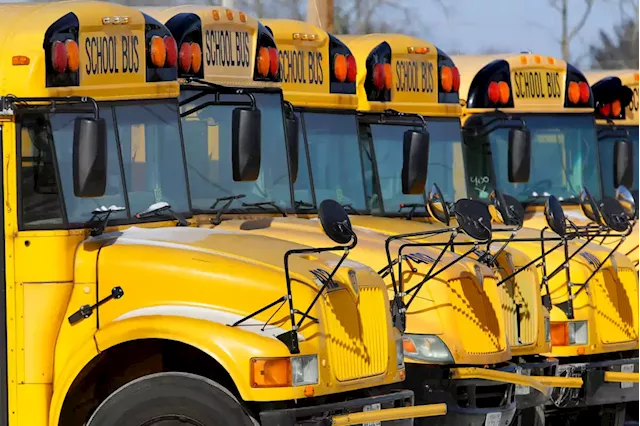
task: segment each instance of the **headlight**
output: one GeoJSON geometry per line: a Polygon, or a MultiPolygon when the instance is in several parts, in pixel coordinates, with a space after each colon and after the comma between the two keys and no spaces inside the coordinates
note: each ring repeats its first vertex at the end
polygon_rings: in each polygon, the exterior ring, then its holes
{"type": "Polygon", "coordinates": [[[550,317],[545,317],[544,319],[545,337],[545,341],[547,342],[551,342],[551,328],[550,317]]]}
{"type": "Polygon", "coordinates": [[[588,342],[588,325],[587,321],[574,321],[569,323],[568,327],[569,341],[569,345],[586,345],[588,342]]]}
{"type": "Polygon", "coordinates": [[[397,366],[400,368],[404,368],[404,358],[403,339],[401,338],[396,340],[396,354],[397,366]]]}
{"type": "Polygon", "coordinates": [[[291,358],[291,362],[292,382],[293,386],[297,386],[317,384],[318,382],[318,363],[316,355],[309,355],[307,356],[299,356],[291,358]]]}
{"type": "Polygon", "coordinates": [[[406,334],[403,338],[403,344],[404,354],[407,358],[417,360],[438,363],[453,363],[453,358],[449,350],[442,340],[439,337],[431,335],[416,335],[406,334]]]}

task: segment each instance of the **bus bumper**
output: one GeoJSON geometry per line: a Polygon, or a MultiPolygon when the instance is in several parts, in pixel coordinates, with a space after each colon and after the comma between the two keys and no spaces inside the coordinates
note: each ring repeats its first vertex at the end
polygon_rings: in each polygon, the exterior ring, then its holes
{"type": "Polygon", "coordinates": [[[584,384],[582,388],[574,389],[560,386],[553,389],[551,400],[551,404],[558,408],[584,407],[623,403],[638,401],[639,397],[638,381],[639,373],[638,357],[626,359],[587,363],[560,364],[556,370],[556,376],[582,378],[584,384]]]}
{"type": "Polygon", "coordinates": [[[414,424],[414,418],[425,417],[444,416],[447,412],[447,404],[436,404],[421,406],[413,406],[414,395],[412,391],[404,390],[383,395],[356,399],[340,402],[296,408],[265,411],[260,413],[261,426],[345,426],[381,422],[386,426],[410,426],[414,424]]]}

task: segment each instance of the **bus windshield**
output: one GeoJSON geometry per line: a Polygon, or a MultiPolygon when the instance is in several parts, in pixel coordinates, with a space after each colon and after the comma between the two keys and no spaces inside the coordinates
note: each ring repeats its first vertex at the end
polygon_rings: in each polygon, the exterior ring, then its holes
{"type": "Polygon", "coordinates": [[[168,202],[175,212],[188,213],[190,209],[187,197],[186,175],[178,124],[178,107],[175,101],[160,102],[100,104],[100,116],[106,120],[107,134],[107,183],[105,196],[97,198],[79,198],[74,195],[73,182],[73,143],[74,121],[78,116],[92,116],[87,113],[46,112],[21,116],[20,125],[21,223],[24,228],[34,227],[85,226],[91,219],[95,208],[117,206],[125,209],[111,215],[110,220],[137,221],[135,214],[158,202],[168,202]]]}
{"type": "MultiPolygon", "coordinates": [[[[613,138],[605,138],[598,141],[598,146],[600,162],[600,170],[603,182],[603,187],[605,195],[613,197],[615,194],[615,189],[613,179],[613,165],[614,145],[617,139],[613,138]]],[[[634,169],[634,178],[632,187],[627,189],[638,192],[638,170],[637,165],[639,150],[639,128],[636,126],[626,126],[623,128],[629,132],[629,140],[633,149],[634,169]]]]}
{"type": "MultiPolygon", "coordinates": [[[[598,163],[598,157],[594,119],[592,114],[526,114],[521,116],[531,133],[532,146],[531,171],[530,180],[526,183],[512,183],[508,181],[508,129],[498,129],[485,137],[489,139],[491,156],[487,155],[486,139],[469,138],[466,157],[471,185],[470,191],[475,198],[487,198],[496,185],[502,191],[525,203],[541,204],[550,195],[555,195],[561,202],[578,203],[582,187],[587,187],[596,199],[601,199],[601,192],[599,168],[594,166],[598,163]],[[493,158],[493,165],[487,164],[489,158],[493,158]],[[495,173],[495,181],[490,177],[495,173]]],[[[483,120],[487,121],[492,118],[486,115],[483,120]]]]}
{"type": "MultiPolygon", "coordinates": [[[[308,152],[315,199],[318,204],[327,199],[333,199],[342,204],[350,204],[353,209],[364,211],[368,210],[365,200],[364,187],[358,140],[356,113],[341,113],[311,112],[305,111],[298,115],[302,120],[302,126],[305,132],[306,150],[308,152]]],[[[302,197],[302,193],[305,188],[304,180],[300,180],[302,169],[300,169],[298,180],[295,185],[296,198],[302,197]]]]}
{"type": "Polygon", "coordinates": [[[192,207],[195,212],[211,211],[217,199],[234,195],[246,195],[231,208],[242,208],[243,203],[273,202],[281,208],[288,209],[292,207],[286,151],[281,93],[254,93],[257,105],[261,112],[261,167],[258,180],[250,182],[234,181],[232,166],[232,113],[235,108],[248,106],[250,99],[247,95],[206,93],[200,90],[182,90],[181,100],[191,100],[186,104],[181,106],[182,122],[192,207]]]}
{"type": "MultiPolygon", "coordinates": [[[[434,184],[438,184],[446,200],[453,201],[466,196],[466,187],[464,174],[460,171],[464,170],[460,123],[459,118],[446,118],[442,119],[428,118],[427,127],[430,137],[430,144],[427,182],[426,191],[434,184]]],[[[383,210],[389,213],[396,213],[402,204],[425,204],[424,194],[414,195],[403,194],[401,176],[403,157],[402,145],[404,132],[416,128],[412,126],[381,124],[371,124],[370,128],[375,154],[376,163],[380,181],[383,210]]]]}

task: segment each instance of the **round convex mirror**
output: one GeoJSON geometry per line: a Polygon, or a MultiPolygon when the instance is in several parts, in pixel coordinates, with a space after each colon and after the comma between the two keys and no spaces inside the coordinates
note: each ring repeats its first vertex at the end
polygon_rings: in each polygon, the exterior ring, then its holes
{"type": "Polygon", "coordinates": [[[548,226],[558,235],[562,237],[566,234],[566,222],[564,213],[561,205],[558,199],[555,196],[551,195],[547,199],[544,212],[548,226]]]}
{"type": "Polygon", "coordinates": [[[605,197],[600,204],[600,208],[603,224],[612,230],[618,232],[623,232],[628,229],[629,223],[627,215],[621,204],[616,199],[609,197],[605,197]]]}
{"type": "Polygon", "coordinates": [[[318,209],[318,214],[319,220],[326,235],[338,244],[347,244],[353,239],[353,233],[348,215],[344,208],[337,202],[329,199],[328,199],[323,201],[322,201],[318,209]]]}
{"type": "Polygon", "coordinates": [[[465,233],[477,241],[485,242],[491,239],[491,215],[486,204],[478,201],[466,199],[460,199],[455,204],[455,213],[460,226],[465,233]]]}
{"type": "Polygon", "coordinates": [[[632,193],[626,187],[621,185],[617,188],[615,198],[618,202],[626,214],[629,219],[636,217],[637,213],[637,207],[636,202],[632,193]]]}
{"type": "Polygon", "coordinates": [[[495,189],[490,196],[491,203],[499,215],[499,221],[509,226],[521,226],[524,220],[525,212],[524,208],[518,200],[511,196],[503,193],[495,189]]]}
{"type": "Polygon", "coordinates": [[[599,210],[597,205],[591,194],[588,189],[584,187],[580,195],[580,206],[582,211],[585,216],[593,222],[597,223],[601,223],[601,218],[599,210]]]}
{"type": "Polygon", "coordinates": [[[448,207],[438,186],[434,184],[429,193],[427,203],[427,207],[431,216],[441,223],[448,226],[450,222],[450,213],[448,207]]]}

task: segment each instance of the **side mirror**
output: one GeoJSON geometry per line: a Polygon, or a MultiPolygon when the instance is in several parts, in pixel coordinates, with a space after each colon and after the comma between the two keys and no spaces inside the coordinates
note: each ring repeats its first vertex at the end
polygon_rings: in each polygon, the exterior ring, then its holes
{"type": "Polygon", "coordinates": [[[624,140],[616,140],[614,147],[614,187],[618,187],[622,185],[629,187],[633,185],[633,152],[630,143],[624,140]]]}
{"type": "Polygon", "coordinates": [[[599,209],[595,201],[589,191],[585,186],[580,195],[580,206],[582,211],[585,216],[593,222],[599,224],[601,223],[601,217],[599,209]]]}
{"type": "Polygon", "coordinates": [[[84,117],[76,118],[74,125],[73,148],[73,172],[74,192],[75,196],[83,198],[102,197],[106,191],[107,171],[107,145],[106,124],[103,119],[96,119],[84,117]]]}
{"type": "Polygon", "coordinates": [[[261,115],[260,110],[251,108],[237,108],[233,110],[232,119],[232,159],[233,181],[256,181],[259,175],[261,159],[261,115]]]}
{"type": "Polygon", "coordinates": [[[508,176],[509,182],[516,183],[524,183],[528,182],[530,178],[531,158],[531,135],[528,129],[511,129],[509,133],[508,154],[508,176]]]}
{"type": "Polygon", "coordinates": [[[330,199],[326,199],[320,203],[318,210],[318,218],[326,235],[338,244],[347,244],[353,239],[354,235],[348,215],[344,208],[337,202],[330,199]]]}
{"type": "Polygon", "coordinates": [[[403,151],[402,184],[403,194],[423,194],[426,184],[429,154],[429,133],[412,130],[408,130],[404,132],[403,151]]]}
{"type": "Polygon", "coordinates": [[[427,206],[429,213],[433,217],[438,221],[446,226],[448,226],[450,222],[450,213],[448,207],[438,186],[434,184],[428,195],[427,206]]]}
{"type": "Polygon", "coordinates": [[[638,214],[636,202],[632,194],[625,186],[621,185],[616,189],[616,193],[615,198],[623,209],[629,219],[633,219],[638,214]]]}
{"type": "Polygon", "coordinates": [[[491,215],[486,204],[476,200],[464,199],[460,199],[455,204],[455,212],[459,223],[463,231],[472,238],[478,241],[485,242],[491,240],[492,232],[491,215]]]}
{"type": "Polygon", "coordinates": [[[564,213],[561,205],[558,199],[554,196],[550,195],[547,200],[545,204],[544,214],[548,225],[556,234],[562,237],[566,236],[566,222],[564,213]]]}
{"type": "Polygon", "coordinates": [[[298,173],[299,157],[299,125],[297,117],[295,116],[285,116],[285,127],[287,146],[287,151],[289,159],[290,171],[290,178],[292,183],[296,182],[298,173]]]}
{"type": "Polygon", "coordinates": [[[490,200],[492,205],[498,213],[498,221],[508,226],[521,226],[524,220],[525,212],[524,208],[520,202],[519,202],[513,197],[494,189],[490,196],[490,200]]]}

